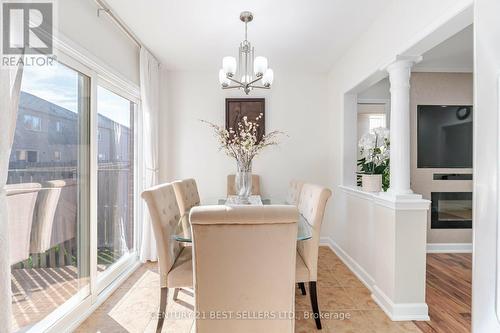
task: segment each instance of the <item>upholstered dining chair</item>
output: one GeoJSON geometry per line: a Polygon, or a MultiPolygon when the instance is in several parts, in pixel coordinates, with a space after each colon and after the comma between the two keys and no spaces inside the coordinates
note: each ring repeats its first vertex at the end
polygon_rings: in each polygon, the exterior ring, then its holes
{"type": "Polygon", "coordinates": [[[304,183],[304,182],[297,180],[291,180],[289,184],[289,186],[285,203],[288,204],[297,206],[299,202],[301,190],[304,183]]]}
{"type": "Polygon", "coordinates": [[[158,259],[161,293],[157,332],[161,332],[163,324],[169,288],[175,288],[174,299],[175,300],[179,288],[192,288],[193,284],[192,265],[192,254],[191,247],[184,247],[179,243],[172,239],[172,235],[181,216],[174,191],[173,185],[168,183],[153,187],[142,192],[142,198],[146,201],[152,221],[154,235],[158,252],[158,259]]]}
{"type": "Polygon", "coordinates": [[[249,315],[266,311],[272,315],[294,314],[295,265],[298,212],[297,208],[289,205],[270,205],[268,206],[201,206],[192,208],[190,216],[193,235],[193,259],[195,302],[195,310],[198,315],[195,322],[195,331],[199,333],[211,332],[294,332],[294,317],[284,318],[237,318],[238,314],[249,315]],[[203,314],[220,313],[229,317],[213,318],[203,318],[203,314]]]}
{"type": "Polygon", "coordinates": [[[172,183],[174,187],[175,194],[179,207],[180,212],[184,214],[189,212],[192,207],[200,205],[200,199],[198,190],[197,185],[195,179],[185,179],[180,181],[176,181],[172,183]]]}
{"type": "Polygon", "coordinates": [[[309,289],[312,308],[316,323],[317,328],[321,330],[321,325],[319,309],[317,299],[317,293],[316,288],[318,255],[321,225],[323,220],[326,204],[332,193],[330,189],[317,185],[305,183],[302,187],[298,207],[299,212],[312,227],[312,238],[308,240],[302,241],[297,243],[297,255],[296,282],[298,282],[304,296],[305,294],[305,288],[304,283],[309,281],[309,289]]]}
{"type": "MultiPolygon", "coordinates": [[[[227,194],[228,196],[233,195],[237,195],[235,184],[235,176],[236,175],[232,174],[227,176],[227,194]]],[[[260,186],[260,177],[261,176],[252,174],[252,195],[261,195],[260,186]]]]}

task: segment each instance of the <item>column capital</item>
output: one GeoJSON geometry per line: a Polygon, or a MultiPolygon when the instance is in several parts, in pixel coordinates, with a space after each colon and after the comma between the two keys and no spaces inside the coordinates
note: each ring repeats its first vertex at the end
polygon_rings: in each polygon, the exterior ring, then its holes
{"type": "Polygon", "coordinates": [[[421,56],[396,56],[395,61],[394,59],[391,63],[386,66],[385,70],[390,73],[391,71],[404,68],[410,68],[415,64],[420,62],[424,58],[421,56]]]}

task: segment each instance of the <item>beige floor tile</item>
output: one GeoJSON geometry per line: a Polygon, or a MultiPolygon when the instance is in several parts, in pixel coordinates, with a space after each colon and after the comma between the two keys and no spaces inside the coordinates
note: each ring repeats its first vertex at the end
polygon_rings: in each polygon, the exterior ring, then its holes
{"type": "Polygon", "coordinates": [[[295,333],[304,333],[319,332],[323,333],[327,332],[328,333],[330,332],[328,328],[329,327],[323,326],[323,327],[321,331],[317,330],[316,325],[314,319],[311,318],[307,319],[301,318],[303,319],[296,319],[295,322],[295,333]]]}
{"type": "Polygon", "coordinates": [[[343,288],[337,287],[333,287],[331,288],[317,289],[320,310],[324,311],[331,310],[346,310],[355,308],[354,303],[348,295],[343,288]]]}
{"type": "Polygon", "coordinates": [[[305,295],[303,295],[299,294],[301,295],[296,295],[295,300],[295,310],[298,311],[309,311],[311,310],[311,306],[309,294],[305,295]]]}
{"type": "Polygon", "coordinates": [[[331,332],[340,333],[373,333],[368,322],[365,319],[361,311],[353,310],[349,311],[337,312],[331,314],[332,318],[327,320],[323,320],[324,323],[328,328],[331,332]]]}
{"type": "MultiPolygon", "coordinates": [[[[323,331],[316,331],[315,321],[311,318],[311,307],[308,283],[305,284],[307,295],[302,295],[300,289],[296,288],[295,296],[296,320],[296,332],[303,333],[321,332],[326,333],[367,333],[420,332],[412,322],[392,322],[378,306],[372,301],[370,293],[356,277],[335,255],[331,250],[320,246],[317,289],[320,309],[322,313],[323,331]],[[309,314],[309,319],[304,318],[305,314],[309,314]]],[[[156,329],[160,290],[156,263],[147,263],[138,270],[87,320],[78,328],[77,333],[140,332],[153,333],[156,329]]],[[[194,302],[193,291],[187,289],[180,292],[178,301],[174,302],[172,298],[173,288],[169,292],[167,307],[167,318],[164,323],[162,333],[191,333],[194,328],[193,314],[194,302]]]]}
{"type": "Polygon", "coordinates": [[[339,271],[334,272],[334,276],[340,286],[344,287],[348,287],[361,288],[365,287],[353,273],[349,271],[347,272],[343,270],[339,270],[339,271]]]}
{"type": "MultiPolygon", "coordinates": [[[[161,332],[164,333],[190,333],[192,327],[194,322],[193,320],[165,320],[163,324],[161,332]]],[[[152,319],[143,333],[156,333],[157,323],[158,323],[156,319],[152,319]]]]}
{"type": "Polygon", "coordinates": [[[327,268],[322,268],[318,269],[318,275],[317,277],[318,281],[332,281],[332,282],[336,281],[335,277],[335,273],[334,271],[327,268]]]}
{"type": "Polygon", "coordinates": [[[320,268],[324,268],[331,269],[338,265],[342,264],[342,262],[335,257],[327,256],[319,256],[318,259],[318,269],[320,268]]]}
{"type": "Polygon", "coordinates": [[[107,316],[103,315],[96,315],[94,314],[90,317],[75,330],[75,333],[121,333],[125,332],[136,333],[131,331],[130,331],[125,328],[124,327],[107,316]]]}
{"type": "Polygon", "coordinates": [[[336,281],[335,277],[330,277],[329,279],[319,278],[317,282],[317,289],[326,289],[334,287],[341,287],[341,286],[337,280],[336,281]]]}
{"type": "Polygon", "coordinates": [[[371,296],[371,292],[367,288],[363,287],[361,288],[357,288],[345,287],[344,289],[349,296],[353,301],[355,305],[357,310],[368,310],[379,309],[378,305],[374,302],[371,296]]]}
{"type": "Polygon", "coordinates": [[[375,333],[407,333],[412,332],[416,333],[421,331],[411,322],[395,322],[390,320],[389,318],[381,309],[376,310],[362,311],[363,315],[365,319],[370,325],[375,333]]]}

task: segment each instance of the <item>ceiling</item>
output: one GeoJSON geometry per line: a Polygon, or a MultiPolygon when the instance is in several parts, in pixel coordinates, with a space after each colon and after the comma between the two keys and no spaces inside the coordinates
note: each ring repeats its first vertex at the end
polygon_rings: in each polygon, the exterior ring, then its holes
{"type": "MultiPolygon", "coordinates": [[[[469,26],[423,54],[423,60],[412,68],[413,72],[473,72],[473,25],[469,26]]],[[[367,100],[380,99],[390,99],[390,86],[388,76],[382,80],[371,86],[358,94],[358,98],[367,100]]]]}
{"type": "Polygon", "coordinates": [[[471,25],[435,47],[423,54],[423,60],[413,68],[413,71],[453,72],[472,72],[473,66],[473,26],[471,25]]]}
{"type": "Polygon", "coordinates": [[[392,0],[255,0],[251,1],[235,0],[167,0],[150,0],[146,1],[128,0],[106,0],[110,7],[169,70],[203,70],[216,71],[221,65],[222,57],[228,55],[237,56],[238,45],[244,38],[244,25],[239,19],[239,13],[245,9],[254,12],[254,21],[249,24],[248,39],[255,46],[256,54],[268,57],[270,66],[317,72],[327,71],[333,64],[348,48],[371,24],[379,11],[385,7],[392,0]]]}

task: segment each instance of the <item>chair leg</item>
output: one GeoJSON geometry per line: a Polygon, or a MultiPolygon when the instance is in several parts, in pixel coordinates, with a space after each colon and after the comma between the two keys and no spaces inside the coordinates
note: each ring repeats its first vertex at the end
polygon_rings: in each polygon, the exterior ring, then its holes
{"type": "Polygon", "coordinates": [[[177,301],[178,295],[180,288],[176,288],[174,289],[173,300],[176,301],[177,301]]]}
{"type": "Polygon", "coordinates": [[[317,297],[316,282],[314,281],[310,281],[309,284],[309,289],[312,308],[317,329],[321,331],[322,327],[320,317],[320,313],[318,305],[317,297]]]}
{"type": "Polygon", "coordinates": [[[306,291],[304,282],[299,282],[298,284],[301,291],[302,295],[306,295],[306,291]]]}
{"type": "Polygon", "coordinates": [[[159,306],[158,319],[156,333],[161,333],[162,328],[165,317],[165,312],[167,303],[168,289],[167,287],[163,287],[165,288],[161,288],[160,307],[159,306]]]}

